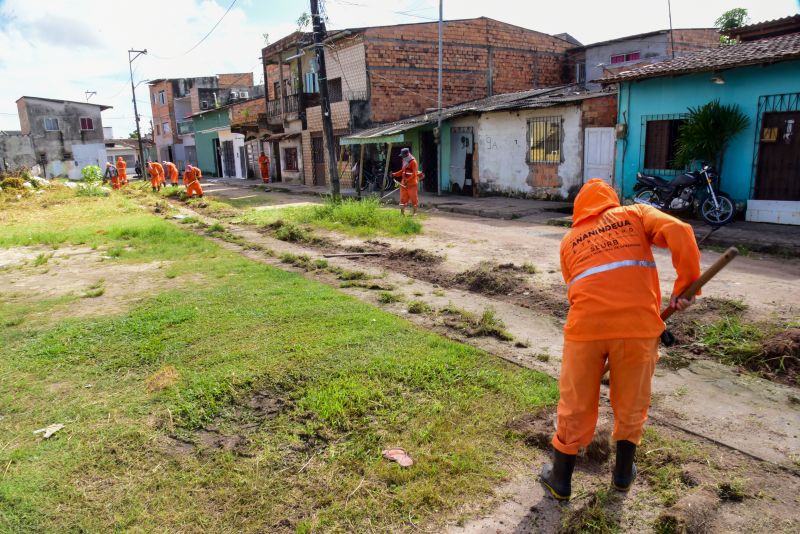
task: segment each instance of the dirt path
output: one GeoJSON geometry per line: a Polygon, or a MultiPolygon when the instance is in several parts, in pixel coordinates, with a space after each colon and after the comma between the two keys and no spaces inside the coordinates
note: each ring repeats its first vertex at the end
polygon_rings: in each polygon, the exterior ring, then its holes
{"type": "MultiPolygon", "coordinates": [[[[381,306],[422,325],[522,365],[558,376],[561,347],[561,323],[553,299],[536,300],[528,288],[565,298],[558,265],[558,244],[565,230],[526,221],[495,221],[465,216],[432,214],[425,220],[425,234],[407,239],[380,238],[382,244],[330,234],[340,252],[350,247],[395,249],[420,249],[445,257],[436,265],[384,257],[330,258],[331,265],[345,269],[366,271],[403,294],[405,301],[381,306]],[[467,337],[445,325],[440,314],[407,314],[408,300],[426,301],[434,310],[453,303],[475,314],[491,306],[520,345],[487,337],[467,337]],[[535,274],[517,273],[524,287],[506,294],[486,295],[466,290],[453,281],[457,275],[484,261],[521,265],[530,261],[536,268],[535,274]]],[[[652,421],[697,437],[708,437],[726,453],[738,458],[755,457],[797,473],[800,457],[800,409],[797,389],[770,382],[707,360],[695,359],[678,371],[659,366],[654,383],[652,421]]],[[[761,257],[745,257],[738,260],[708,287],[704,294],[741,300],[749,306],[753,317],[797,317],[800,298],[800,262],[761,257]]],[[[548,512],[530,517],[530,502],[541,502],[540,491],[528,480],[510,482],[508,500],[489,515],[489,520],[466,524],[466,529],[457,532],[527,532],[540,530],[548,521],[548,512]]],[[[232,235],[280,253],[304,254],[321,259],[321,248],[278,241],[251,227],[226,225],[232,235]]],[[[664,288],[669,288],[673,279],[668,253],[656,252],[664,288]]],[[[342,289],[363,300],[378,304],[378,292],[356,287],[342,289]]],[[[341,282],[327,271],[306,272],[296,269],[325,283],[338,286],[341,282]]],[[[291,268],[277,258],[250,249],[246,255],[285,268],[291,268]]],[[[210,194],[224,196],[242,194],[231,187],[224,191],[208,188],[210,194]]],[[[703,265],[711,264],[719,254],[704,250],[703,265]]],[[[309,201],[305,198],[281,198],[281,204],[309,201]]],[[[758,472],[760,463],[753,463],[749,471],[758,472]]],[[[242,253],[241,246],[225,245],[242,253]]],[[[795,481],[798,477],[781,473],[795,481]]]]}

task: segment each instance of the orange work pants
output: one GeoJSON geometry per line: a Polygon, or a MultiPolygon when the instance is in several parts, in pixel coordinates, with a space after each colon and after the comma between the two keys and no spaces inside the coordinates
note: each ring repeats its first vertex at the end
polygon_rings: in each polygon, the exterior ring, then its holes
{"type": "Polygon", "coordinates": [[[199,181],[195,180],[186,185],[186,195],[191,199],[196,193],[199,197],[203,195],[203,191],[199,181]]]}
{"type": "Polygon", "coordinates": [[[161,179],[159,175],[153,175],[151,178],[151,185],[153,189],[160,189],[161,183],[161,179]]]}
{"type": "Polygon", "coordinates": [[[269,173],[269,167],[266,165],[260,167],[260,171],[262,178],[262,182],[266,184],[270,182],[269,173]]]}
{"type": "Polygon", "coordinates": [[[576,341],[564,340],[562,367],[559,382],[560,398],[557,410],[557,429],[551,444],[562,453],[573,455],[591,442],[597,422],[600,386],[606,360],[610,367],[610,400],[614,416],[614,427],[612,437],[615,441],[626,440],[639,445],[650,402],[652,378],[658,358],[658,338],[576,341]]]}
{"type": "Polygon", "coordinates": [[[405,186],[400,188],[400,201],[399,206],[405,206],[410,205],[417,209],[418,205],[418,189],[416,185],[412,186],[405,186]]]}
{"type": "Polygon", "coordinates": [[[119,173],[119,181],[120,185],[124,185],[128,184],[127,174],[124,170],[123,172],[119,173]]]}
{"type": "Polygon", "coordinates": [[[112,175],[111,180],[112,189],[116,190],[120,189],[120,177],[118,176],[113,176],[112,175]]]}

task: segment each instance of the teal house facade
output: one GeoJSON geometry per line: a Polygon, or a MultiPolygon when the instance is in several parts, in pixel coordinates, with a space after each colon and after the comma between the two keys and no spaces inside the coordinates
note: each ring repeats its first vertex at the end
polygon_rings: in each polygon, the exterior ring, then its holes
{"type": "Polygon", "coordinates": [[[219,133],[230,130],[229,110],[227,106],[198,113],[191,116],[194,128],[197,159],[197,164],[201,169],[204,176],[222,176],[222,165],[219,133]]]}
{"type": "Polygon", "coordinates": [[[681,123],[690,107],[701,106],[717,99],[722,104],[736,104],[749,119],[749,126],[731,141],[724,154],[720,188],[731,195],[740,207],[745,207],[747,220],[787,224],[800,224],[800,16],[740,28],[739,43],[700,52],[625,72],[600,80],[604,85],[619,84],[614,186],[626,197],[632,196],[637,172],[656,174],[668,179],[685,171],[674,166],[675,143],[681,123]],[[769,27],[781,21],[780,35],[770,35],[769,27]]]}

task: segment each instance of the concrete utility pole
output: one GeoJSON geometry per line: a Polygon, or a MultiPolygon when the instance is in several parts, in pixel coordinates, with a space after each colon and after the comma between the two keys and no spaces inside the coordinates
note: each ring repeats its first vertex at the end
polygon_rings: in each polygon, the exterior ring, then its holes
{"type": "Polygon", "coordinates": [[[436,186],[437,196],[441,195],[442,157],[442,152],[441,148],[442,142],[442,75],[443,51],[442,52],[443,37],[443,0],[439,0],[438,42],[438,87],[437,106],[438,110],[437,141],[437,188],[436,186]]]}
{"type": "Polygon", "coordinates": [[[135,92],[135,86],[133,81],[132,62],[142,54],[147,54],[147,50],[135,50],[131,49],[128,51],[129,59],[129,65],[132,94],[136,124],[136,128],[138,140],[140,168],[142,169],[142,177],[144,176],[146,171],[142,138],[140,128],[139,118],[135,92]],[[135,53],[136,55],[131,58],[131,54],[135,53]]]}
{"type": "Polygon", "coordinates": [[[313,39],[318,68],[318,78],[321,103],[323,130],[325,143],[327,146],[329,171],[331,179],[332,195],[337,202],[341,197],[336,154],[333,130],[331,109],[329,95],[323,42],[327,35],[324,21],[320,18],[318,0],[310,0],[313,29],[313,39]]]}

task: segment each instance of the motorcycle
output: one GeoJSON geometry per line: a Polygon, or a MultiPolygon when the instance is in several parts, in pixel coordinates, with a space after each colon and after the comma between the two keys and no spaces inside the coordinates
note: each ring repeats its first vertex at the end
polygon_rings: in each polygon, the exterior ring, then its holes
{"type": "Polygon", "coordinates": [[[729,195],[719,190],[719,176],[709,165],[704,165],[701,170],[688,172],[677,177],[670,181],[657,176],[637,172],[637,182],[634,187],[634,202],[652,206],[663,211],[672,212],[679,212],[692,210],[696,207],[699,214],[709,225],[717,227],[726,225],[733,220],[735,213],[735,204],[729,195]]]}

